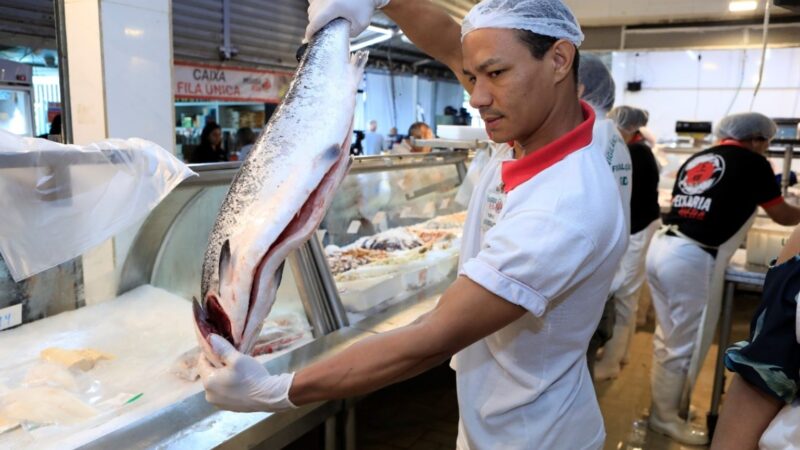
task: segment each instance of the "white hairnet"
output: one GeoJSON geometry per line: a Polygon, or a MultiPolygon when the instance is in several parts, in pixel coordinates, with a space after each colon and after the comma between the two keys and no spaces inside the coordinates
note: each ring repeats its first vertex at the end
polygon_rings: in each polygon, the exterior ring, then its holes
{"type": "Polygon", "coordinates": [[[598,57],[588,54],[584,54],[580,56],[579,73],[579,83],[583,85],[584,89],[581,98],[588,103],[603,116],[614,106],[615,96],[615,83],[610,72],[604,63],[598,57]]]}
{"type": "Polygon", "coordinates": [[[751,112],[730,115],[723,118],[717,126],[715,134],[721,139],[729,138],[739,140],[744,140],[756,138],[765,138],[771,140],[777,132],[777,126],[771,119],[760,113],[751,112]]]}
{"type": "Polygon", "coordinates": [[[576,19],[567,6],[560,0],[483,0],[472,8],[462,22],[462,39],[469,33],[477,29],[488,28],[516,29],[525,30],[538,34],[559,39],[566,39],[578,46],[582,43],[584,36],[576,19]]]}
{"type": "Polygon", "coordinates": [[[641,128],[647,125],[649,118],[649,113],[645,110],[629,106],[620,106],[614,108],[608,113],[608,117],[614,122],[618,128],[628,133],[635,133],[641,128]]]}

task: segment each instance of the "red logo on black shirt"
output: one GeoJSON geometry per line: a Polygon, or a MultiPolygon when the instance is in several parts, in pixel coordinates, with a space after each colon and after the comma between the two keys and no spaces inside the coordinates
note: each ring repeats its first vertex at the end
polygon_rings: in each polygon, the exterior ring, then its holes
{"type": "Polygon", "coordinates": [[[714,154],[706,154],[690,160],[682,170],[678,177],[678,186],[683,193],[690,195],[702,194],[720,181],[724,175],[725,169],[725,161],[721,156],[714,154]]]}

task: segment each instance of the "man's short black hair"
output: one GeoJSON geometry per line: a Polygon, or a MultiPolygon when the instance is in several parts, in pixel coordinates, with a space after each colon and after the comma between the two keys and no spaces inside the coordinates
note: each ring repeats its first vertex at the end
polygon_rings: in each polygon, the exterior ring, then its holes
{"type": "MultiPolygon", "coordinates": [[[[533,57],[538,60],[541,60],[544,56],[559,39],[553,37],[541,35],[527,30],[516,30],[517,33],[520,39],[528,48],[533,57]]],[[[580,57],[577,46],[572,66],[573,75],[577,87],[579,76],[578,78],[580,57]]]]}

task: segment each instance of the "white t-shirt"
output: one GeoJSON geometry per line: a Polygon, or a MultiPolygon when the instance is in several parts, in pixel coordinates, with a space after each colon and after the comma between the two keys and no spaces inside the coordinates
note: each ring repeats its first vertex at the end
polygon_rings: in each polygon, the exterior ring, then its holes
{"type": "Polygon", "coordinates": [[[623,202],[623,206],[627,220],[628,229],[630,226],[630,203],[632,192],[632,163],[629,150],[613,121],[607,118],[605,119],[597,119],[595,127],[604,127],[609,138],[608,145],[603,148],[605,158],[615,177],[623,202]]]}
{"type": "Polygon", "coordinates": [[[461,251],[459,272],[501,297],[528,310],[520,319],[457,353],[452,364],[457,373],[460,416],[458,449],[601,448],[606,436],[585,356],[589,341],[598,324],[615,269],[627,246],[628,223],[617,185],[604,154],[613,139],[604,121],[595,123],[592,109],[582,103],[586,120],[573,131],[521,160],[513,160],[513,149],[500,145],[485,170],[470,202],[461,251]]]}

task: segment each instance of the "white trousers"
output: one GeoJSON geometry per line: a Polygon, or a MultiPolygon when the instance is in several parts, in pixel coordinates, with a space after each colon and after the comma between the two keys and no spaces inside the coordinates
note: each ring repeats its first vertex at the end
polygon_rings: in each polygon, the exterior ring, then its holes
{"type": "Polygon", "coordinates": [[[658,234],[653,239],[647,254],[646,269],[657,323],[654,339],[654,361],[673,372],[686,373],[689,367],[703,311],[708,301],[714,258],[708,253],[695,244],[683,238],[658,234]]]}
{"type": "Polygon", "coordinates": [[[660,220],[655,220],[644,229],[630,236],[628,247],[613,280],[611,292],[614,296],[616,320],[615,325],[634,327],[637,308],[642,286],[645,280],[645,259],[648,247],[653,236],[660,225],[660,220]]]}

